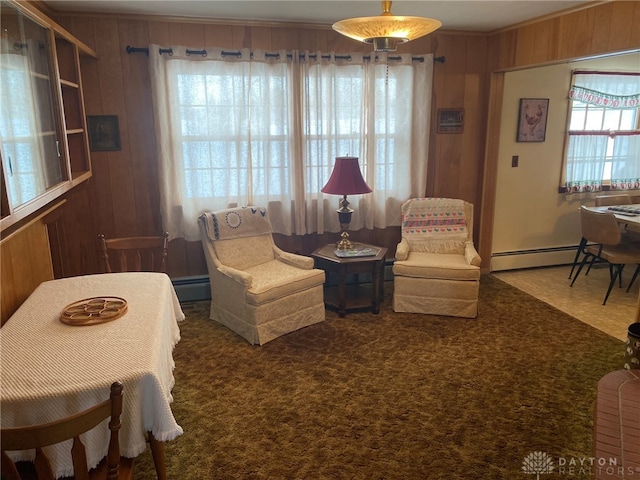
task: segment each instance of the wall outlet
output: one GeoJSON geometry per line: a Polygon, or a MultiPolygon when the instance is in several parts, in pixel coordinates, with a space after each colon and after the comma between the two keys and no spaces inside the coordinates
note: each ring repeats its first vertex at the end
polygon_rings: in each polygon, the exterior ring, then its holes
{"type": "Polygon", "coordinates": [[[518,167],[519,157],[518,155],[514,155],[513,157],[512,155],[512,159],[511,166],[514,167],[518,167]]]}

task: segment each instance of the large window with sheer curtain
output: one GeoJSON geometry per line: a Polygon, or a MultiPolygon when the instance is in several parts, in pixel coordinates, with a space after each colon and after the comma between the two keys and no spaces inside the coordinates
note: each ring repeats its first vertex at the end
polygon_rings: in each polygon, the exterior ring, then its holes
{"type": "Polygon", "coordinates": [[[198,240],[197,217],[201,211],[221,209],[236,205],[258,205],[267,207],[275,231],[286,235],[340,230],[335,213],[339,198],[319,192],[330,176],[335,156],[356,156],[372,193],[348,198],[356,208],[351,229],[380,227],[400,224],[400,204],[409,197],[425,195],[433,56],[381,55],[371,58],[361,54],[341,55],[315,53],[247,51],[231,52],[215,49],[193,53],[182,47],[172,47],[170,55],[153,44],[150,48],[152,85],[159,156],[163,226],[172,236],[198,240]]]}
{"type": "Polygon", "coordinates": [[[613,190],[625,190],[640,189],[640,72],[618,72],[574,71],[572,79],[572,84],[569,94],[570,106],[565,163],[561,188],[566,193],[598,192],[606,188],[613,190]]]}

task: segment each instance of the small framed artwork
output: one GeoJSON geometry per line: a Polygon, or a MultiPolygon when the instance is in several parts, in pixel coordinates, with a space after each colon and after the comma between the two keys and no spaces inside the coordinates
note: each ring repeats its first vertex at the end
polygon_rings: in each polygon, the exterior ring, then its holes
{"type": "Polygon", "coordinates": [[[87,116],[89,142],[91,151],[121,151],[120,137],[118,119],[117,115],[102,115],[100,116],[87,116]]]}
{"type": "Polygon", "coordinates": [[[520,101],[517,134],[516,142],[544,142],[545,140],[547,119],[548,113],[549,99],[537,98],[521,98],[520,101]]]}
{"type": "Polygon", "coordinates": [[[438,109],[437,114],[437,134],[459,133],[463,133],[464,119],[464,109],[438,109]]]}

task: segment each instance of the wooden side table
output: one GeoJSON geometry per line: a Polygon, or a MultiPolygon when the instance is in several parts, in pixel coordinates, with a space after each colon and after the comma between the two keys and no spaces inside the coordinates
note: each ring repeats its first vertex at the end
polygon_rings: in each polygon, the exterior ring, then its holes
{"type": "Polygon", "coordinates": [[[335,254],[335,244],[330,244],[316,249],[311,255],[315,261],[315,266],[325,271],[327,278],[325,285],[325,305],[337,308],[340,317],[344,317],[348,310],[367,308],[371,308],[375,314],[379,313],[384,293],[384,267],[387,248],[358,243],[355,248],[369,248],[377,251],[376,255],[345,257],[340,257],[335,254]],[[358,277],[360,273],[370,273],[372,277],[372,285],[360,285],[358,277]],[[337,287],[326,287],[331,273],[337,275],[337,287]],[[352,285],[346,285],[347,274],[356,274],[356,283],[352,285]]]}

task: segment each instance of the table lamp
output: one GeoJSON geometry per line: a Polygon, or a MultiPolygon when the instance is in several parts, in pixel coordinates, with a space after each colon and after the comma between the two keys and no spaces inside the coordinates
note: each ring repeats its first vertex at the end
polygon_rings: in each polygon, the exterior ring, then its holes
{"type": "Polygon", "coordinates": [[[336,157],[332,173],[327,183],[321,190],[321,192],[331,194],[342,195],[343,197],[339,203],[340,207],[337,211],[341,229],[341,239],[336,245],[337,250],[347,250],[353,248],[353,244],[349,239],[348,229],[353,211],[349,206],[347,199],[347,195],[352,195],[370,193],[372,190],[366,183],[361,173],[357,157],[336,157]]]}

